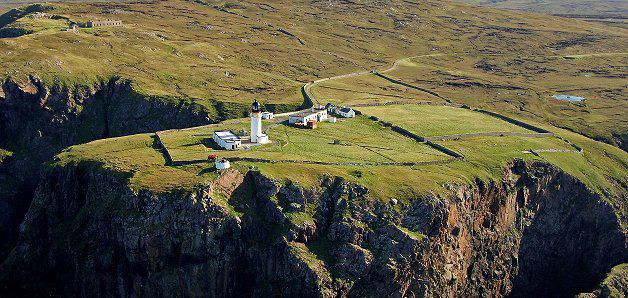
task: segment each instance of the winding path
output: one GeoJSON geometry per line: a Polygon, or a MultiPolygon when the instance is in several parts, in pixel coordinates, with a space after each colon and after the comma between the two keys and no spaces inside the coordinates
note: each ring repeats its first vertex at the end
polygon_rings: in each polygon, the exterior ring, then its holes
{"type": "MultiPolygon", "coordinates": [[[[497,113],[479,109],[474,109],[464,105],[455,103],[451,100],[433,91],[407,83],[386,74],[396,69],[404,62],[415,58],[444,56],[446,54],[427,54],[408,57],[397,60],[388,68],[384,70],[358,71],[346,74],[316,80],[306,83],[301,89],[304,99],[308,104],[310,108],[284,113],[276,114],[271,124],[263,128],[265,133],[279,125],[283,118],[306,111],[315,106],[322,106],[321,102],[312,94],[311,88],[321,83],[338,79],[343,79],[365,75],[373,74],[392,83],[424,92],[441,99],[447,102],[434,102],[398,101],[382,103],[369,103],[352,105],[356,107],[360,107],[407,104],[442,105],[471,109],[476,112],[484,113],[525,128],[535,131],[535,133],[491,132],[428,137],[423,137],[390,123],[385,123],[373,116],[368,119],[381,122],[403,135],[424,143],[452,157],[445,160],[413,162],[369,162],[365,163],[353,162],[330,162],[299,160],[277,160],[237,157],[231,157],[230,160],[269,163],[290,163],[347,166],[410,166],[432,164],[442,164],[464,159],[464,156],[432,141],[439,140],[451,140],[481,136],[502,136],[545,137],[553,136],[553,133],[535,126],[497,113]]],[[[566,140],[559,137],[577,150],[548,149],[527,151],[528,153],[547,152],[576,152],[582,154],[583,150],[566,140]]],[[[176,163],[170,156],[168,149],[161,141],[159,135],[155,133],[156,140],[160,143],[171,164],[176,163]]],[[[249,118],[242,118],[229,121],[229,123],[241,123],[249,118]]],[[[204,126],[183,129],[183,130],[196,129],[204,126]]],[[[187,161],[191,162],[206,162],[204,161],[187,161]]]]}

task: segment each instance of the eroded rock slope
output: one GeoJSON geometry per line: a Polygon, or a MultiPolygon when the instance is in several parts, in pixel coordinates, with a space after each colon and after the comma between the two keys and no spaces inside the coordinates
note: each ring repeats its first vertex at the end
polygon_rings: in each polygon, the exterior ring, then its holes
{"type": "Polygon", "coordinates": [[[471,186],[450,186],[447,194],[397,199],[386,202],[370,200],[368,188],[331,177],[322,180],[318,188],[303,188],[288,181],[274,181],[255,171],[244,174],[233,170],[223,173],[213,184],[196,190],[157,194],[129,189],[124,177],[96,169],[91,165],[77,165],[53,168],[40,182],[35,198],[21,227],[18,245],[2,266],[0,283],[4,292],[72,296],[234,296],[238,295],[330,297],[435,296],[566,296],[593,290],[613,266],[627,261],[626,234],[611,207],[574,178],[549,165],[517,161],[505,169],[502,180],[488,183],[477,181],[471,186]]]}
{"type": "Polygon", "coordinates": [[[14,244],[18,227],[32,199],[42,165],[47,162],[62,149],[72,145],[98,139],[173,128],[186,127],[210,123],[207,113],[202,107],[189,103],[184,100],[176,101],[164,98],[148,98],[134,92],[129,81],[116,78],[104,80],[93,86],[76,85],[72,87],[56,85],[49,86],[44,84],[38,78],[32,77],[26,82],[19,82],[9,79],[2,83],[0,95],[0,148],[11,150],[13,155],[0,163],[0,201],[0,217],[2,225],[0,229],[0,260],[4,259],[14,244]]]}

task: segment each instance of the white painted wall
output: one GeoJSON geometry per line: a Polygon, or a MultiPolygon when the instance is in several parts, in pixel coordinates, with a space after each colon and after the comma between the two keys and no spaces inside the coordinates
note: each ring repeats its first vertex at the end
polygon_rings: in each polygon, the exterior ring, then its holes
{"type": "Polygon", "coordinates": [[[215,164],[216,169],[221,170],[227,169],[230,168],[230,162],[227,160],[217,160],[216,159],[215,164]]]}
{"type": "Polygon", "coordinates": [[[256,143],[258,142],[258,135],[262,134],[261,112],[252,112],[251,115],[251,133],[250,131],[251,142],[256,143]]]}

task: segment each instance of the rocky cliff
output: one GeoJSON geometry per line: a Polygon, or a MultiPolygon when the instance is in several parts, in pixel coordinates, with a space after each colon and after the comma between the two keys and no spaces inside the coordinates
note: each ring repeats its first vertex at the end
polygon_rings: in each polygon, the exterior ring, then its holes
{"type": "Polygon", "coordinates": [[[370,199],[368,188],[331,177],[323,178],[317,188],[303,188],[288,181],[274,181],[257,172],[226,171],[212,184],[195,190],[159,194],[129,189],[124,177],[101,170],[93,165],[76,165],[52,168],[40,181],[35,198],[21,226],[18,245],[1,267],[0,283],[4,292],[60,296],[290,296],[301,295],[309,297],[362,296],[567,296],[594,289],[612,267],[628,260],[626,234],[611,207],[574,178],[549,165],[517,161],[505,168],[502,180],[488,183],[477,181],[471,185],[451,185],[447,194],[393,199],[388,202],[370,199]]]}
{"type": "Polygon", "coordinates": [[[8,79],[4,81],[0,89],[0,148],[12,150],[14,155],[0,164],[0,188],[11,188],[10,192],[0,191],[0,261],[4,258],[14,243],[17,232],[17,226],[21,221],[31,200],[39,176],[41,165],[49,160],[62,149],[68,146],[101,138],[205,124],[212,122],[204,108],[185,100],[175,100],[163,98],[148,98],[133,91],[130,81],[115,78],[104,80],[91,86],[81,86],[47,85],[37,78],[33,77],[23,83],[8,79]]]}

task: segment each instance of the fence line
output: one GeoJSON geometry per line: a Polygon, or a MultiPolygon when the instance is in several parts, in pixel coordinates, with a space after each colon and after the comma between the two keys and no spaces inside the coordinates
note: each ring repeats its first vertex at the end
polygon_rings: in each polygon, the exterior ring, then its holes
{"type": "Polygon", "coordinates": [[[258,158],[236,157],[232,157],[228,160],[237,162],[238,161],[262,163],[269,163],[273,164],[282,163],[310,164],[317,165],[326,165],[349,166],[407,166],[426,165],[445,164],[450,163],[458,159],[453,158],[442,160],[428,161],[406,162],[327,162],[321,161],[299,160],[275,160],[258,158]]]}
{"type": "Polygon", "coordinates": [[[430,90],[426,89],[410,84],[404,82],[393,78],[383,74],[373,69],[372,73],[384,79],[393,83],[397,84],[414,89],[424,92],[442,99],[450,103],[452,103],[452,101],[442,96],[437,93],[430,90]]]}
{"type": "Polygon", "coordinates": [[[461,108],[465,107],[465,105],[453,103],[445,102],[422,101],[389,101],[391,102],[375,103],[371,103],[355,104],[351,106],[356,107],[375,107],[379,106],[400,105],[423,105],[444,106],[449,106],[454,107],[461,108]]]}
{"type": "Polygon", "coordinates": [[[500,114],[482,109],[471,109],[474,111],[486,114],[503,120],[508,122],[522,127],[539,133],[548,133],[553,135],[554,134],[544,129],[538,127],[510,117],[500,114]]]}
{"type": "MultiPolygon", "coordinates": [[[[390,127],[394,131],[402,135],[413,139],[418,142],[424,143],[434,149],[452,157],[456,159],[464,159],[463,155],[441,145],[434,143],[426,138],[394,124],[389,122],[383,121],[377,117],[371,116],[367,118],[378,123],[386,127],[390,127]]],[[[356,114],[364,115],[363,113],[355,109],[356,114]]]]}
{"type": "Polygon", "coordinates": [[[574,153],[583,154],[583,151],[576,150],[560,149],[528,149],[530,150],[522,151],[524,153],[531,153],[535,155],[538,155],[538,153],[574,153]]]}
{"type": "Polygon", "coordinates": [[[553,136],[553,133],[532,133],[510,132],[479,132],[477,133],[457,134],[451,135],[435,136],[429,137],[425,137],[425,141],[435,141],[439,140],[441,141],[454,140],[468,138],[486,136],[511,136],[532,137],[541,138],[546,137],[553,136]]]}

